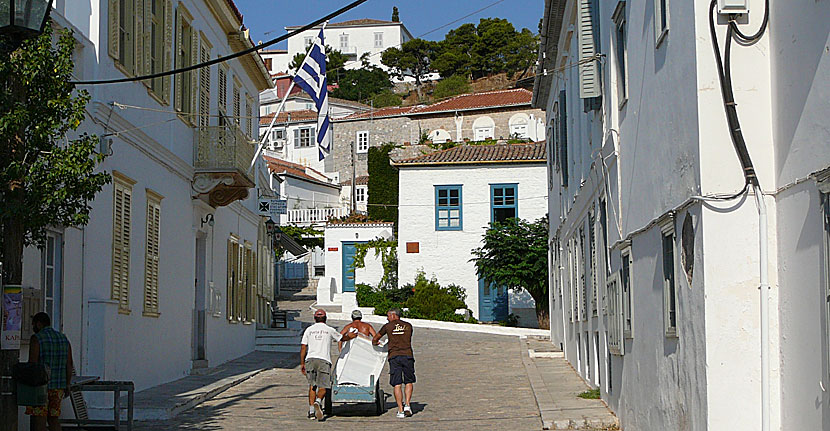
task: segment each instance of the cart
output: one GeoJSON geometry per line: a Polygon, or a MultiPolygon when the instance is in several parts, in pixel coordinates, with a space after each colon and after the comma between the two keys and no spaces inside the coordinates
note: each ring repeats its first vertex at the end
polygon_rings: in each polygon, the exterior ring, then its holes
{"type": "Polygon", "coordinates": [[[331,390],[327,391],[325,399],[325,414],[331,416],[333,411],[332,403],[374,403],[376,415],[382,415],[385,411],[385,395],[380,386],[379,380],[387,354],[387,346],[374,346],[366,337],[359,336],[345,343],[336,363],[331,390]]]}

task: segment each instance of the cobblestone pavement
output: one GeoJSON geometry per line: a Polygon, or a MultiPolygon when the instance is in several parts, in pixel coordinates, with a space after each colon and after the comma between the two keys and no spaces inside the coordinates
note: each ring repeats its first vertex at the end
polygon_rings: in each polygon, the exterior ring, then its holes
{"type": "MultiPolygon", "coordinates": [[[[395,418],[396,407],[385,366],[383,377],[387,411],[379,417],[374,416],[374,405],[348,404],[334,404],[334,415],[321,424],[307,419],[307,384],[299,369],[298,354],[274,354],[285,356],[276,368],[263,372],[170,421],[137,423],[136,430],[315,430],[323,429],[354,430],[406,429],[419,430],[541,430],[541,421],[520,355],[520,340],[515,337],[455,332],[416,328],[413,338],[417,379],[412,404],[415,413],[412,418],[400,419],[395,418]]],[[[339,329],[346,322],[329,322],[339,329]]]]}

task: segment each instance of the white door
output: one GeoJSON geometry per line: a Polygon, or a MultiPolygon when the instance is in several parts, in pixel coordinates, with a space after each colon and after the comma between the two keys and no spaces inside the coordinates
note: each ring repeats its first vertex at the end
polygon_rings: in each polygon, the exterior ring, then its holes
{"type": "Polygon", "coordinates": [[[493,132],[493,128],[489,127],[475,128],[475,141],[482,141],[488,139],[492,139],[494,136],[493,132]]]}

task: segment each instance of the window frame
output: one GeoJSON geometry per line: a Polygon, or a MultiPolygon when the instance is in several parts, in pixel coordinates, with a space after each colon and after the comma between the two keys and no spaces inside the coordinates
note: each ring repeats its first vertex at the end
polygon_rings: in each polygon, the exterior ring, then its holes
{"type": "Polygon", "coordinates": [[[478,142],[495,139],[495,126],[483,126],[481,127],[476,127],[474,130],[474,141],[478,142]],[[489,138],[485,136],[479,140],[479,133],[483,131],[489,131],[489,138]]]}
{"type": "Polygon", "coordinates": [[[453,185],[435,185],[434,188],[435,226],[436,231],[463,231],[463,186],[459,184],[455,184],[453,185]],[[451,211],[457,209],[458,211],[458,226],[451,226],[451,222],[454,218],[448,215],[447,220],[447,226],[440,226],[439,219],[440,221],[439,215],[441,210],[451,211]],[[449,192],[452,190],[458,190],[458,206],[449,205],[449,201],[450,197],[449,192]],[[446,189],[447,193],[448,205],[439,205],[439,192],[446,189]]]}
{"type": "Polygon", "coordinates": [[[129,301],[129,285],[132,226],[132,215],[133,187],[137,182],[117,171],[113,171],[113,233],[112,242],[110,299],[118,302],[118,313],[123,314],[130,314],[129,301]],[[118,231],[118,195],[120,191],[122,196],[121,221],[121,232],[118,231]],[[121,251],[119,255],[120,266],[116,265],[116,248],[120,245],[121,251]],[[119,278],[117,289],[115,278],[119,278]],[[117,236],[121,240],[116,240],[117,236]]]}
{"type": "Polygon", "coordinates": [[[618,109],[622,109],[628,100],[628,77],[627,68],[628,64],[627,59],[627,44],[628,26],[626,14],[626,1],[622,0],[618,2],[612,17],[612,21],[614,25],[614,50],[617,87],[618,109]]]}
{"type": "Polygon", "coordinates": [[[373,35],[373,47],[377,49],[383,49],[383,32],[374,32],[373,35]]]}
{"type": "Polygon", "coordinates": [[[369,132],[365,130],[362,130],[355,133],[356,138],[355,143],[356,141],[355,149],[356,153],[364,153],[368,152],[369,146],[369,132]]]}
{"type": "Polygon", "coordinates": [[[630,241],[621,249],[620,256],[620,266],[619,277],[621,301],[622,329],[623,339],[634,339],[633,322],[633,297],[632,292],[633,288],[632,277],[633,258],[632,255],[632,247],[630,241]]]}
{"type": "Polygon", "coordinates": [[[345,52],[349,47],[349,34],[345,33],[341,33],[339,36],[339,42],[340,50],[341,52],[345,52]],[[345,41],[345,46],[344,44],[345,41]]]}
{"type": "Polygon", "coordinates": [[[363,185],[356,185],[355,188],[355,199],[356,203],[364,203],[366,202],[367,194],[367,186],[363,185]]]}
{"type": "Polygon", "coordinates": [[[677,268],[676,261],[677,257],[676,242],[676,231],[673,217],[669,217],[661,226],[661,261],[663,265],[663,309],[664,333],[667,338],[675,338],[678,336],[677,325],[678,320],[677,279],[677,268]]]}
{"type": "MultiPolygon", "coordinates": [[[[823,265],[824,281],[823,279],[825,302],[824,306],[825,316],[825,337],[829,347],[830,345],[830,180],[825,180],[819,183],[820,201],[820,210],[823,228],[823,265]]],[[[826,353],[829,362],[830,360],[830,348],[826,353]]]]}
{"type": "MultiPolygon", "coordinates": [[[[495,215],[496,209],[504,209],[513,208],[515,212],[515,216],[513,218],[519,218],[518,207],[518,183],[494,183],[490,185],[490,223],[492,224],[497,220],[495,215]],[[498,205],[494,204],[496,199],[495,192],[498,189],[505,191],[509,189],[513,189],[513,204],[511,205],[504,204],[498,205]]],[[[503,193],[502,198],[504,199],[505,195],[503,193]]]]}
{"type": "Polygon", "coordinates": [[[159,278],[160,272],[161,228],[160,223],[162,218],[161,211],[162,195],[150,189],[146,189],[145,250],[144,286],[144,296],[142,316],[149,317],[160,317],[159,278]],[[156,211],[158,219],[151,219],[151,216],[155,217],[156,211]]]}
{"type": "Polygon", "coordinates": [[[313,148],[316,143],[316,126],[303,126],[295,129],[294,138],[295,143],[293,141],[294,148],[313,148]],[[304,131],[308,131],[308,136],[304,137],[302,136],[304,131]],[[303,146],[302,142],[306,139],[308,140],[308,144],[303,146]]]}
{"type": "Polygon", "coordinates": [[[655,49],[660,47],[662,43],[667,37],[669,30],[669,0],[654,0],[654,20],[655,42],[655,49]]]}

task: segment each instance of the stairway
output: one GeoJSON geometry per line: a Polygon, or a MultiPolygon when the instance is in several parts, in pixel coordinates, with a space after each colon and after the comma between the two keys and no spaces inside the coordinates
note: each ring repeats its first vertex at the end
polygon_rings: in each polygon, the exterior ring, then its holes
{"type": "Polygon", "coordinates": [[[277,328],[269,328],[257,329],[256,336],[256,345],[255,350],[260,351],[291,353],[299,353],[302,334],[305,328],[311,325],[298,321],[288,320],[288,328],[275,329],[277,328]]]}

